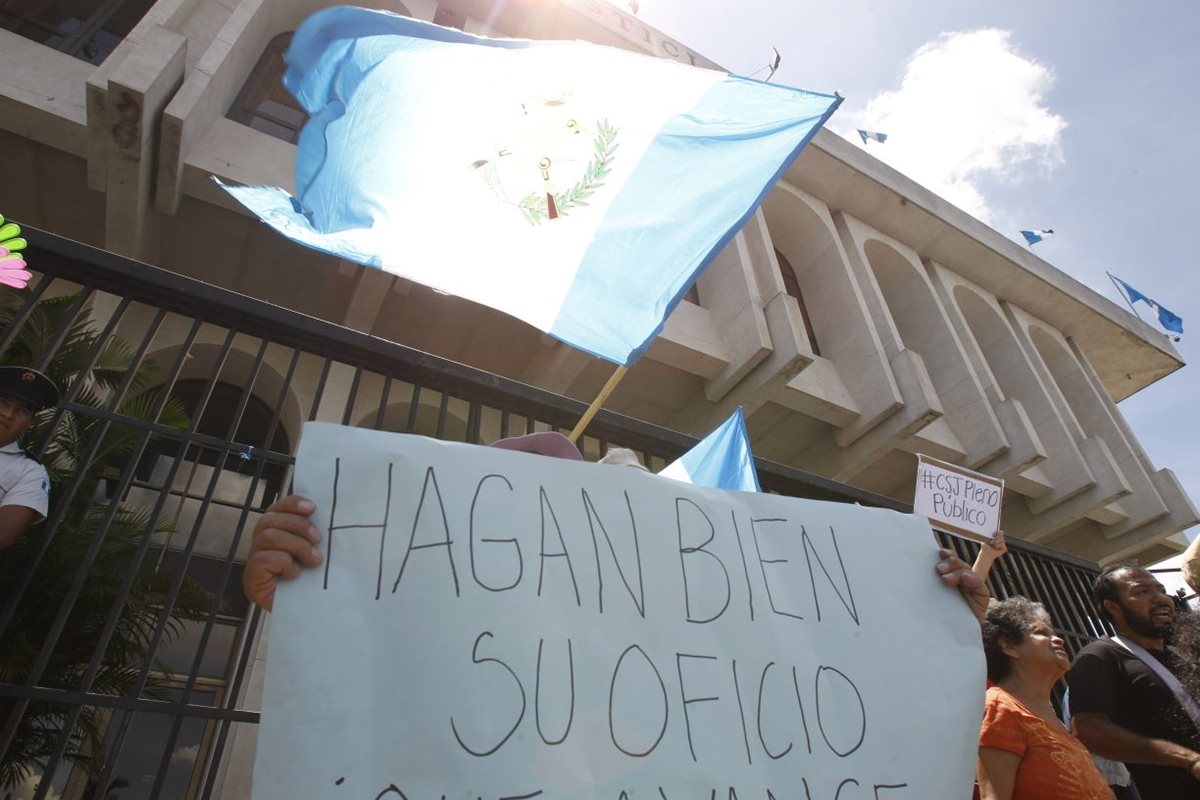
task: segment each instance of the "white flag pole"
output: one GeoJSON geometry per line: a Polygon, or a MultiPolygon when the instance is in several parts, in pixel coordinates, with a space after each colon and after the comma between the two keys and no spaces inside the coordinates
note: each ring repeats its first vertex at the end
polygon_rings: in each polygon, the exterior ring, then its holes
{"type": "Polygon", "coordinates": [[[1132,312],[1142,321],[1141,315],[1140,315],[1125,291],[1112,273],[1106,271],[1106,273],[1119,293],[1129,306],[1132,312]]]}

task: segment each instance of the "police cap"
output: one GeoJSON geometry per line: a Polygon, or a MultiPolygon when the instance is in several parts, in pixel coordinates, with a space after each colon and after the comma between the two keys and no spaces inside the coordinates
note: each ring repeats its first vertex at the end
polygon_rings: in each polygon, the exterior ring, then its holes
{"type": "Polygon", "coordinates": [[[55,405],[59,402],[59,390],[53,381],[40,371],[28,367],[18,366],[0,366],[0,396],[8,397],[27,403],[36,411],[55,405]]]}

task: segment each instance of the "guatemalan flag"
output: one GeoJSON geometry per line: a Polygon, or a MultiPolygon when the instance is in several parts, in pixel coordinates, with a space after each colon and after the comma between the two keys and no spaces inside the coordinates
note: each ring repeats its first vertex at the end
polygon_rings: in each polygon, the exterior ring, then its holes
{"type": "Polygon", "coordinates": [[[1027,242],[1030,247],[1035,244],[1040,242],[1054,234],[1053,229],[1043,229],[1038,231],[1028,230],[1021,230],[1020,232],[1027,242]]]}
{"type": "Polygon", "coordinates": [[[284,82],[311,117],[298,142],[294,197],[275,187],[227,187],[231,194],[276,230],[301,244],[390,272],[507,312],[580,349],[622,365],[636,360],[662,328],[663,321],[710,259],[726,244],[841,101],[838,97],[769,84],[598,45],[485,38],[380,11],[337,6],[312,15],[293,35],[284,82]]]}
{"type": "Polygon", "coordinates": [[[732,416],[679,459],[665,467],[659,474],[698,486],[721,489],[754,492],[761,492],[742,410],[740,406],[732,416]]]}
{"type": "Polygon", "coordinates": [[[1173,312],[1163,307],[1154,300],[1145,295],[1121,279],[1114,276],[1109,276],[1124,289],[1131,305],[1140,301],[1147,303],[1156,313],[1161,326],[1166,330],[1183,335],[1183,319],[1173,312]]]}

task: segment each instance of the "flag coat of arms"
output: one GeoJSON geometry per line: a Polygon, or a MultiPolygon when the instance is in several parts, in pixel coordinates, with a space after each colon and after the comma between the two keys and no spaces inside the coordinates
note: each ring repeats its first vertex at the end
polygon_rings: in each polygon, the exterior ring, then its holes
{"type": "Polygon", "coordinates": [[[622,365],[643,353],[700,271],[748,219],[762,198],[838,105],[842,98],[769,84],[593,44],[485,38],[380,11],[337,6],[314,14],[294,33],[284,83],[311,117],[298,142],[295,197],[273,186],[226,187],[231,194],[273,228],[301,244],[390,272],[509,313],[580,349],[622,365]]]}
{"type": "Polygon", "coordinates": [[[697,486],[738,491],[761,492],[742,409],[740,406],[728,419],[675,461],[664,468],[659,474],[697,486]]]}

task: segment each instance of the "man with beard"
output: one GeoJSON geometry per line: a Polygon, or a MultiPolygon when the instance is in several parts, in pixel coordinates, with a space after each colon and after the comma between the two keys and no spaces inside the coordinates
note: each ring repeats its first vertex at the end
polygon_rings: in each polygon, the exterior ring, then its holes
{"type": "Polygon", "coordinates": [[[1068,675],[1074,734],[1095,754],[1127,764],[1143,800],[1182,800],[1200,797],[1200,709],[1182,689],[1175,674],[1179,667],[1164,646],[1176,613],[1174,601],[1154,575],[1140,566],[1125,564],[1107,567],[1093,584],[1093,599],[1103,615],[1114,625],[1116,635],[1093,642],[1080,651],[1068,675]]]}

